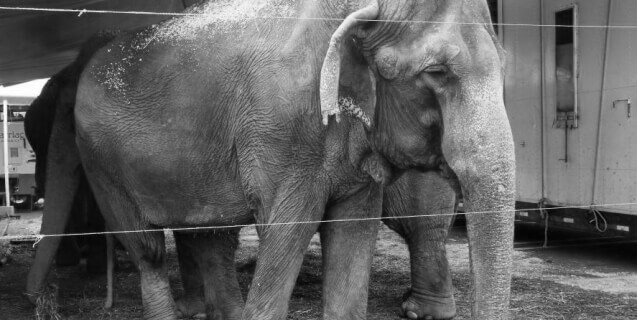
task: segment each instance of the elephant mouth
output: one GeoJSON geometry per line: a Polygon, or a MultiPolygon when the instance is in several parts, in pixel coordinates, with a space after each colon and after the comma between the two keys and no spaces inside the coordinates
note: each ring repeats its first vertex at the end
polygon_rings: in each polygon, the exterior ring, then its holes
{"type": "Polygon", "coordinates": [[[443,131],[442,118],[438,104],[434,99],[432,95],[419,93],[423,90],[416,91],[411,88],[402,88],[387,83],[378,85],[377,98],[378,103],[375,109],[373,128],[369,134],[374,148],[381,153],[396,167],[402,169],[415,169],[420,171],[437,170],[443,161],[441,144],[443,131]]]}

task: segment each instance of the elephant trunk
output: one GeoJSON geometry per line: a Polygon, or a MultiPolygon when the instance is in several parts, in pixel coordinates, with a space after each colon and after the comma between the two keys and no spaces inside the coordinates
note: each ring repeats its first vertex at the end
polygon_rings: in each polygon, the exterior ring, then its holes
{"type": "MultiPolygon", "coordinates": [[[[465,207],[468,213],[479,212],[467,215],[467,226],[469,242],[471,268],[474,275],[472,313],[475,319],[509,319],[509,313],[508,309],[510,294],[512,259],[513,250],[514,198],[510,192],[499,191],[494,194],[494,198],[479,194],[471,195],[465,198],[465,207]]],[[[504,185],[512,185],[513,183],[504,184],[500,179],[487,178],[483,177],[482,182],[477,187],[483,190],[488,189],[497,189],[504,185]]]]}
{"type": "Polygon", "coordinates": [[[445,131],[443,138],[443,152],[451,168],[457,176],[462,189],[467,219],[471,267],[474,277],[472,314],[475,319],[508,319],[513,245],[513,234],[515,191],[515,158],[512,134],[503,101],[501,80],[497,75],[466,81],[461,84],[459,92],[446,98],[450,105],[442,111],[445,131]]]}

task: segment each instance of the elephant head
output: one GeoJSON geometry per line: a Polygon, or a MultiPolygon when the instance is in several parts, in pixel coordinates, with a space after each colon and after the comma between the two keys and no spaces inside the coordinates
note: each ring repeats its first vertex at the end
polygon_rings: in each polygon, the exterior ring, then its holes
{"type": "Polygon", "coordinates": [[[338,101],[349,100],[347,112],[351,112],[351,101],[360,101],[359,109],[368,113],[360,116],[364,124],[367,138],[373,149],[398,169],[445,170],[451,169],[460,186],[466,210],[476,214],[467,214],[471,264],[474,282],[472,313],[478,319],[499,319],[508,318],[513,240],[513,217],[515,168],[513,139],[503,100],[503,51],[492,28],[487,3],[482,0],[421,1],[409,0],[373,1],[358,5],[359,10],[350,13],[333,34],[322,68],[320,90],[323,123],[328,124],[328,115],[337,115],[342,111],[338,101]],[[351,78],[353,73],[366,86],[348,92],[358,92],[360,96],[348,97],[339,91],[339,75],[351,78]],[[358,61],[367,68],[353,67],[344,61],[358,61]],[[365,90],[376,99],[363,98],[365,90]],[[375,105],[364,105],[366,101],[375,101],[375,105]]]}

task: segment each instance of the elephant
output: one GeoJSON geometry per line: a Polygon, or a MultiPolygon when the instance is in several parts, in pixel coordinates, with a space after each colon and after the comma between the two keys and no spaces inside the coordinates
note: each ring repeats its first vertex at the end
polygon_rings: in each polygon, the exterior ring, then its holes
{"type": "MultiPolygon", "coordinates": [[[[430,315],[437,319],[450,318],[455,314],[455,308],[448,265],[445,254],[444,242],[451,219],[449,215],[454,205],[454,191],[449,188],[446,181],[436,172],[410,172],[401,177],[385,191],[383,203],[383,221],[405,239],[411,251],[413,284],[402,308],[405,316],[412,311],[412,317],[430,315]],[[443,211],[448,216],[399,219],[403,216],[421,214],[435,214],[443,211]]],[[[102,31],[91,38],[85,43],[78,59],[50,79],[27,113],[26,128],[27,136],[37,155],[36,170],[39,196],[44,196],[44,187],[46,180],[46,167],[51,131],[55,119],[59,122],[64,118],[67,126],[73,126],[69,110],[74,109],[77,84],[81,71],[90,55],[113,39],[120,32],[102,31]],[[55,118],[57,108],[66,112],[55,118]]],[[[188,239],[191,234],[176,232],[181,274],[186,294],[177,304],[180,314],[188,316],[205,312],[203,280],[193,254],[189,250],[199,251],[200,242],[207,236],[202,232],[197,232],[193,240],[188,239]]],[[[49,231],[53,223],[57,228],[74,222],[78,226],[87,225],[98,226],[90,229],[75,229],[74,232],[104,232],[103,219],[82,173],[82,178],[75,194],[69,223],[57,212],[47,212],[44,229],[49,231]]],[[[104,261],[104,249],[103,240],[89,242],[93,260],[90,255],[87,264],[89,270],[102,269],[108,264],[104,261]]],[[[28,279],[44,279],[49,267],[36,260],[28,279]]],[[[60,246],[57,251],[76,251],[72,254],[78,259],[77,246],[71,237],[61,238],[60,246]]],[[[234,266],[232,258],[228,259],[231,253],[214,258],[227,262],[224,266],[228,282],[237,279],[230,273],[234,266]]],[[[112,259],[107,259],[111,264],[108,274],[109,282],[106,306],[112,306],[112,259]]],[[[74,139],[67,141],[54,141],[50,143],[52,149],[74,143],[74,139]]],[[[60,267],[60,253],[55,261],[60,267]]],[[[243,301],[239,294],[235,301],[243,301]]],[[[42,283],[33,286],[42,288],[42,283]]],[[[41,248],[50,249],[45,244],[41,248]]]]}
{"type": "MultiPolygon", "coordinates": [[[[416,219],[384,219],[383,221],[405,239],[411,251],[413,284],[402,308],[404,316],[409,312],[420,316],[431,315],[436,319],[451,318],[455,313],[455,309],[444,245],[447,229],[451,221],[450,216],[444,217],[424,217],[416,219]]],[[[37,169],[38,185],[43,186],[46,179],[45,169],[49,146],[49,140],[57,106],[62,110],[74,109],[74,97],[80,73],[76,69],[83,67],[86,57],[115,37],[115,32],[101,32],[86,43],[82,52],[84,56],[51,78],[29,110],[26,127],[29,141],[33,144],[37,155],[37,169]]],[[[412,172],[402,176],[384,192],[383,217],[387,218],[421,214],[451,213],[454,202],[454,191],[447,187],[447,182],[435,172],[422,173],[412,172]]],[[[190,235],[182,233],[176,234],[179,251],[179,263],[186,294],[178,303],[180,314],[185,315],[193,315],[205,312],[203,297],[202,277],[195,263],[195,258],[187,252],[192,246],[195,251],[199,250],[197,241],[206,236],[199,231],[194,242],[187,239],[190,235]]],[[[94,205],[88,209],[77,210],[78,205],[94,199],[91,189],[82,181],[75,194],[74,206],[71,212],[71,222],[82,212],[91,214],[80,214],[80,218],[94,225],[103,221],[99,209],[94,205]]],[[[44,279],[49,268],[36,261],[28,279],[44,279]]],[[[47,212],[46,230],[52,228],[47,224],[65,225],[64,219],[59,216],[59,212],[47,212]]],[[[104,267],[104,246],[94,246],[92,251],[102,255],[97,261],[89,259],[88,265],[104,267]]],[[[112,305],[112,281],[109,290],[107,306],[112,305]]],[[[67,250],[64,245],[66,238],[62,238],[58,251],[67,250]]],[[[77,232],[104,231],[103,227],[90,230],[76,230],[77,232]]],[[[232,261],[224,267],[232,271],[232,261]]],[[[57,120],[68,118],[68,112],[61,116],[57,120]]],[[[52,148],[58,148],[59,144],[52,142],[52,148]]],[[[34,286],[41,289],[42,283],[34,286]]],[[[225,279],[236,279],[235,275],[225,279]]],[[[73,140],[61,143],[73,143],[73,140]]],[[[109,275],[112,280],[112,268],[109,275]]],[[[43,194],[43,187],[38,190],[43,194]]],[[[243,300],[239,295],[237,301],[243,300]]],[[[42,248],[48,248],[45,244],[42,248]]]]}
{"type": "MultiPolygon", "coordinates": [[[[81,162],[109,230],[130,230],[209,226],[225,227],[257,222],[261,239],[255,275],[245,305],[231,303],[237,292],[235,287],[214,288],[214,280],[225,276],[218,264],[236,248],[236,229],[211,233],[193,254],[204,276],[206,305],[229,306],[208,312],[230,319],[285,319],[290,295],[311,235],[319,229],[324,254],[323,315],[331,319],[363,319],[366,313],[367,287],[375,238],[383,208],[383,193],[408,170],[441,172],[451,180],[457,179],[467,211],[486,212],[467,216],[473,284],[472,315],[479,319],[507,319],[510,293],[515,166],[512,137],[502,97],[502,73],[504,53],[491,26],[488,8],[484,0],[444,1],[263,1],[253,2],[204,2],[189,9],[190,14],[117,38],[95,54],[82,74],[77,92],[74,129],[54,125],[51,140],[75,140],[77,151],[59,155],[59,166],[49,174],[64,188],[56,188],[55,199],[68,199],[80,181],[73,169],[81,162]]],[[[167,278],[163,233],[142,232],[117,235],[140,268],[144,319],[175,319],[176,313],[167,278]]],[[[69,209],[69,200],[46,204],[50,211],[69,209]]]]}
{"type": "MultiPolygon", "coordinates": [[[[448,183],[435,172],[422,173],[410,172],[401,177],[385,191],[383,203],[383,221],[405,239],[411,251],[413,284],[402,307],[405,317],[411,311],[412,317],[430,315],[437,319],[451,318],[455,313],[455,304],[453,297],[449,269],[446,260],[444,242],[451,217],[424,217],[416,219],[389,219],[393,217],[421,214],[451,213],[454,203],[454,191],[447,186],[448,183]]],[[[57,107],[63,110],[72,110],[74,106],[74,95],[80,74],[79,70],[88,59],[84,56],[50,79],[40,95],[31,106],[27,115],[27,131],[29,140],[35,147],[38,169],[36,173],[40,186],[44,186],[46,162],[49,148],[49,141],[57,107]]],[[[188,316],[205,312],[203,281],[193,256],[188,250],[198,251],[202,238],[207,236],[201,232],[197,232],[193,241],[188,240],[191,234],[175,233],[179,250],[179,263],[186,295],[177,303],[180,314],[188,316]]],[[[104,231],[101,214],[95,203],[91,207],[78,209],[78,204],[94,203],[94,197],[90,188],[83,179],[75,194],[71,223],[80,216],[83,224],[101,225],[101,228],[79,230],[75,232],[104,231]]],[[[103,32],[95,36],[84,45],[83,55],[90,54],[114,38],[117,33],[103,32]]],[[[28,279],[44,279],[49,268],[36,261],[28,279]]],[[[103,246],[94,245],[91,250],[102,256],[98,260],[88,259],[88,266],[105,267],[103,246]]],[[[64,219],[59,216],[60,212],[47,212],[47,224],[65,225],[64,219]]],[[[108,275],[110,280],[107,306],[112,305],[112,267],[108,275]]],[[[228,276],[233,267],[233,258],[215,257],[229,262],[224,267],[228,276]]],[[[66,237],[61,240],[59,251],[69,250],[64,246],[66,237]]],[[[50,148],[58,148],[60,145],[55,140],[50,148]]],[[[230,281],[236,279],[235,274],[224,278],[230,281]]],[[[68,118],[68,112],[57,120],[68,118]]],[[[68,126],[72,125],[72,119],[68,119],[68,126]]],[[[242,301],[240,294],[235,301],[242,301]]],[[[51,226],[45,225],[44,229],[49,230],[51,226]]],[[[34,287],[41,288],[43,284],[38,284],[34,287]]],[[[74,140],[63,142],[73,144],[74,140]]],[[[59,253],[56,262],[59,266],[59,253]]]]}
{"type": "MultiPolygon", "coordinates": [[[[90,38],[83,46],[74,62],[50,78],[43,88],[41,93],[32,103],[27,111],[24,123],[26,136],[36,155],[36,168],[35,172],[36,188],[36,198],[45,198],[46,173],[50,137],[57,108],[71,110],[75,103],[75,94],[80,73],[94,52],[116,37],[117,32],[111,31],[103,31],[90,38]]],[[[82,177],[80,181],[80,185],[75,195],[69,219],[60,219],[54,214],[47,214],[44,218],[44,231],[51,227],[69,233],[97,232],[104,231],[104,221],[86,179],[82,177]]],[[[55,260],[58,266],[78,265],[80,258],[79,243],[83,243],[88,247],[87,264],[87,272],[92,273],[103,273],[106,269],[106,241],[104,236],[95,235],[80,237],[65,237],[61,239],[55,260]]]]}

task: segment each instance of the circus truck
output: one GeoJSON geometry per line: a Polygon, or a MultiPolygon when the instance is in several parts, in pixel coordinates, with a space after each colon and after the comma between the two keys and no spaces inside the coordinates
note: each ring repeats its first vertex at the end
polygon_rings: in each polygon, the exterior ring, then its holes
{"type": "MultiPolygon", "coordinates": [[[[14,206],[17,209],[33,209],[33,204],[35,200],[35,154],[31,146],[26,138],[24,126],[24,117],[34,97],[10,97],[6,99],[8,106],[7,129],[7,134],[6,138],[7,148],[4,147],[5,139],[4,130],[0,130],[0,201],[3,206],[6,206],[5,185],[4,180],[7,173],[9,177],[9,184],[10,206],[14,206]],[[4,150],[8,150],[8,173],[4,172],[5,165],[4,162],[5,157],[4,150]]],[[[0,124],[4,122],[4,114],[0,111],[0,124]]]]}
{"type": "Polygon", "coordinates": [[[494,0],[489,2],[497,7],[498,34],[506,52],[506,71],[504,75],[504,98],[514,137],[517,167],[517,202],[516,219],[517,223],[531,223],[550,228],[577,230],[602,235],[637,238],[637,116],[633,109],[637,95],[637,0],[494,0]]]}

